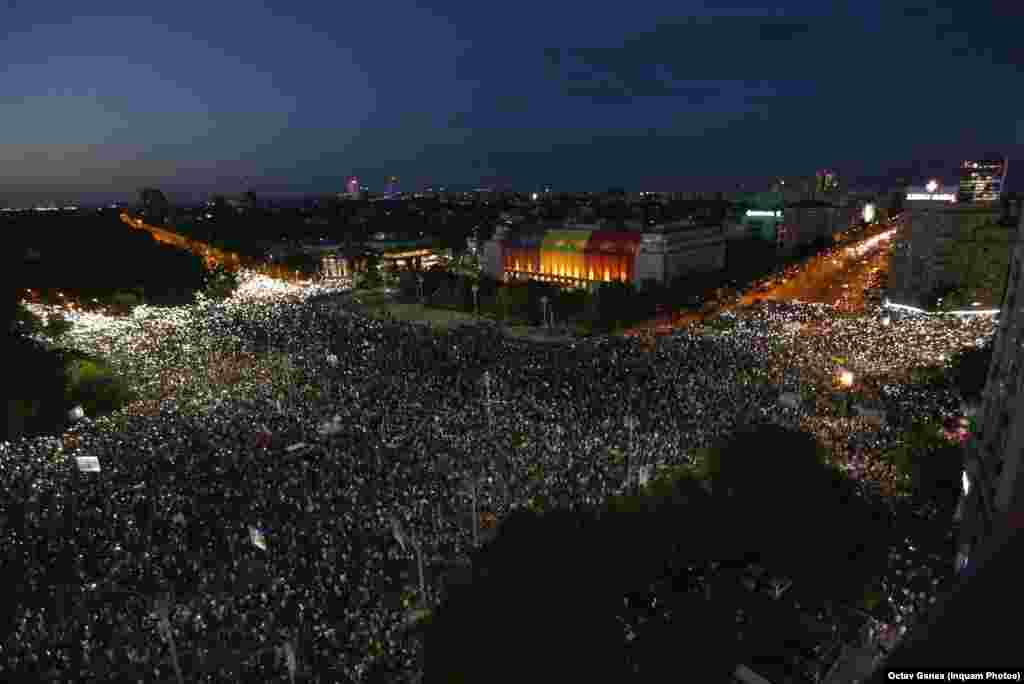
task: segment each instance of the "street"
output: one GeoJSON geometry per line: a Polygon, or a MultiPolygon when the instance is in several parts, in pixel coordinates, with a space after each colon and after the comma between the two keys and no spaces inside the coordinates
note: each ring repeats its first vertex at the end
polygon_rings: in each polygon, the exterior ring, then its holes
{"type": "Polygon", "coordinates": [[[888,272],[889,262],[888,244],[898,228],[898,223],[876,225],[868,230],[865,236],[853,242],[836,246],[801,263],[754,284],[734,302],[710,303],[699,311],[683,309],[674,312],[669,316],[646,322],[626,331],[627,336],[650,334],[668,334],[674,330],[714,318],[724,312],[753,305],[759,300],[794,301],[834,305],[839,310],[850,312],[862,311],[866,303],[864,291],[876,288],[879,282],[888,272]]]}

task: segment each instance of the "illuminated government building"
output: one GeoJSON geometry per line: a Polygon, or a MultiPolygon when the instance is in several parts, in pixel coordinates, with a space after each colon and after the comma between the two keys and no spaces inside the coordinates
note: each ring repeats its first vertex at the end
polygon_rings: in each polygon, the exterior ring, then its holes
{"type": "Polygon", "coordinates": [[[724,268],[726,245],[722,226],[698,226],[687,220],[673,223],[643,227],[638,224],[613,229],[607,224],[584,225],[499,227],[492,239],[485,244],[482,258],[484,271],[493,278],[503,281],[534,280],[557,283],[564,286],[589,288],[603,282],[628,282],[638,286],[648,279],[668,284],[675,277],[697,271],[712,271],[724,268]]]}

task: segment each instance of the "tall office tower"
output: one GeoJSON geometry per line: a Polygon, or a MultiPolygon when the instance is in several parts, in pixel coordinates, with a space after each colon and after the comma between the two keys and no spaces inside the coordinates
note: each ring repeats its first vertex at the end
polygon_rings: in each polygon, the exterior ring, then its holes
{"type": "Polygon", "coordinates": [[[977,433],[968,441],[960,512],[963,516],[958,563],[960,569],[967,565],[973,552],[986,538],[1024,510],[1024,393],[1021,388],[1024,377],[1024,280],[1021,276],[1024,266],[1024,223],[1022,219],[1017,232],[1018,237],[1011,262],[1006,290],[998,321],[993,353],[978,419],[977,433]]]}
{"type": "Polygon", "coordinates": [[[386,181],[385,186],[385,196],[392,197],[399,195],[399,180],[397,176],[389,176],[386,181]]]}
{"type": "Polygon", "coordinates": [[[350,199],[357,199],[360,195],[361,188],[360,185],[359,180],[356,176],[352,176],[347,179],[345,189],[346,187],[346,193],[350,199]]]}
{"type": "Polygon", "coordinates": [[[958,199],[962,202],[999,202],[1008,167],[1008,160],[995,160],[965,161],[961,164],[958,199]]]}
{"type": "Polygon", "coordinates": [[[839,178],[837,173],[833,171],[823,170],[816,173],[816,193],[819,195],[828,195],[835,192],[839,189],[839,178]]]}

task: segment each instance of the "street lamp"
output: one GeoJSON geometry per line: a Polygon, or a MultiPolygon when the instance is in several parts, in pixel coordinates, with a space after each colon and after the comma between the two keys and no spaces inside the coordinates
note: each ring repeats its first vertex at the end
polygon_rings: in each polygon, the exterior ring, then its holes
{"type": "Polygon", "coordinates": [[[475,283],[471,286],[472,294],[473,292],[474,303],[474,307],[475,315],[479,317],[479,308],[478,297],[479,285],[475,283]]]}
{"type": "Polygon", "coordinates": [[[541,303],[543,308],[543,317],[545,326],[549,328],[548,321],[547,308],[549,301],[549,297],[545,295],[540,298],[541,303]]]}
{"type": "Polygon", "coordinates": [[[422,304],[424,300],[423,289],[424,279],[422,275],[418,275],[417,278],[419,290],[419,298],[422,304]]]}

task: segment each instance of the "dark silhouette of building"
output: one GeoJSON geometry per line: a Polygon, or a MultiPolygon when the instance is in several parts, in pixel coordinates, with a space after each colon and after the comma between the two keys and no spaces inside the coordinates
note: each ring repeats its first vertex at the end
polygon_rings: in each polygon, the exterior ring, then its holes
{"type": "Polygon", "coordinates": [[[960,553],[963,558],[968,558],[990,533],[994,520],[1024,506],[1024,477],[1020,476],[1024,458],[1024,395],[1021,391],[1024,367],[1024,314],[1022,293],[1024,258],[1024,245],[1021,240],[1024,223],[1023,219],[1017,232],[1017,239],[1010,265],[1010,273],[1000,314],[993,355],[984,392],[977,433],[968,443],[966,470],[964,512],[960,553]]]}

